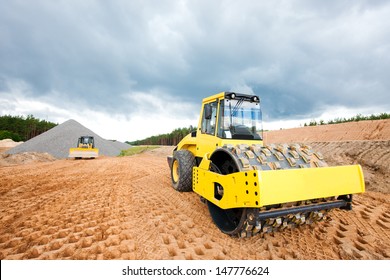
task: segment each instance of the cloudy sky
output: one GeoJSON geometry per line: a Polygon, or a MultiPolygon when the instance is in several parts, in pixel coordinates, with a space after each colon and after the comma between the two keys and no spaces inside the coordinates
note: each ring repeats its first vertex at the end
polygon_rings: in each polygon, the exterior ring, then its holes
{"type": "Polygon", "coordinates": [[[23,115],[32,114],[38,118],[60,123],[73,118],[103,137],[122,141],[142,139],[149,136],[169,132],[178,127],[196,126],[202,98],[223,91],[234,91],[259,95],[263,106],[264,129],[276,129],[302,125],[312,119],[329,119],[364,114],[390,112],[390,1],[369,0],[299,1],[227,1],[175,0],[171,1],[103,0],[73,0],[44,1],[0,0],[0,114],[23,115]]]}

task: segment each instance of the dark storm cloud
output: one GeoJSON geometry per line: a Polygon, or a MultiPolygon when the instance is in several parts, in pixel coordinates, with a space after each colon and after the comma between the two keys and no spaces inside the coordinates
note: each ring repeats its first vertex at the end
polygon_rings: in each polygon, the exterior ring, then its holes
{"type": "Polygon", "coordinates": [[[0,1],[0,89],[7,89],[10,80],[20,80],[26,83],[37,98],[55,93],[51,102],[77,102],[88,105],[93,110],[129,114],[134,111],[127,97],[133,93],[143,92],[158,97],[160,93],[177,101],[199,103],[201,98],[220,91],[236,89],[247,89],[261,96],[266,111],[271,119],[312,116],[330,106],[344,106],[358,109],[367,106],[384,106],[389,109],[389,98],[390,5],[385,1],[160,1],[49,1],[0,1]]]}

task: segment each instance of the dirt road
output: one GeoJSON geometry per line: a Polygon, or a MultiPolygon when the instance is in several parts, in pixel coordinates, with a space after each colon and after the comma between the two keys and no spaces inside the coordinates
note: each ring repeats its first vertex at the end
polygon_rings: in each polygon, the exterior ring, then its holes
{"type": "Polygon", "coordinates": [[[390,140],[377,141],[315,142],[311,143],[314,149],[321,151],[329,165],[358,163],[362,165],[366,181],[366,193],[354,196],[353,211],[334,210],[327,221],[271,234],[244,239],[232,238],[221,233],[213,223],[206,207],[195,193],[179,193],[172,189],[166,155],[171,153],[172,147],[164,147],[131,157],[105,157],[92,160],[54,160],[49,157],[21,155],[0,159],[0,213],[0,259],[291,259],[390,259],[390,149],[390,140]]]}

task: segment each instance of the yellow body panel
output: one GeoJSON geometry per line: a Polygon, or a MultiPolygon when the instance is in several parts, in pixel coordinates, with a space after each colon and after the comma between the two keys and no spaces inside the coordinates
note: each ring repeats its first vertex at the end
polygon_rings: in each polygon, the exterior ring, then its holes
{"type": "Polygon", "coordinates": [[[210,153],[216,150],[216,148],[231,144],[232,145],[236,145],[244,143],[250,145],[254,144],[257,145],[263,145],[263,141],[259,140],[245,140],[245,141],[237,139],[222,139],[215,136],[206,134],[202,134],[199,129],[196,137],[191,137],[191,134],[187,135],[178,145],[177,148],[178,150],[185,149],[190,151],[196,157],[203,158],[205,154],[210,153]]]}
{"type": "Polygon", "coordinates": [[[99,149],[97,148],[70,148],[69,151],[69,156],[67,157],[76,158],[94,158],[98,157],[99,151],[99,149]]]}
{"type": "Polygon", "coordinates": [[[205,154],[214,152],[218,147],[223,147],[224,145],[228,145],[230,144],[234,146],[240,144],[244,143],[250,146],[254,144],[257,145],[263,145],[263,141],[259,140],[245,140],[245,141],[237,139],[222,139],[215,136],[211,136],[206,134],[201,134],[199,131],[197,138],[197,145],[195,155],[197,157],[203,157],[205,154]]]}
{"type": "Polygon", "coordinates": [[[360,165],[348,165],[345,166],[313,168],[295,169],[268,171],[263,171],[259,172],[260,193],[260,205],[269,205],[288,202],[330,197],[349,194],[361,193],[365,191],[363,173],[360,165]]]}
{"type": "Polygon", "coordinates": [[[191,134],[189,134],[183,138],[178,145],[177,148],[179,150],[183,149],[188,150],[193,154],[195,155],[196,154],[197,138],[195,137],[191,137],[191,134]]]}
{"type": "Polygon", "coordinates": [[[225,95],[225,92],[221,92],[219,93],[218,93],[214,95],[207,97],[202,100],[202,104],[204,104],[212,102],[216,100],[217,99],[223,99],[225,95]]]}
{"type": "Polygon", "coordinates": [[[282,203],[299,201],[343,195],[350,194],[360,193],[364,192],[364,181],[362,171],[360,165],[355,165],[332,167],[312,168],[281,170],[258,171],[256,170],[239,172],[227,175],[222,175],[203,169],[207,163],[193,168],[193,190],[197,193],[213,203],[223,209],[245,207],[259,207],[282,203]],[[224,188],[224,196],[220,199],[215,198],[215,187],[217,183],[224,188]]]}

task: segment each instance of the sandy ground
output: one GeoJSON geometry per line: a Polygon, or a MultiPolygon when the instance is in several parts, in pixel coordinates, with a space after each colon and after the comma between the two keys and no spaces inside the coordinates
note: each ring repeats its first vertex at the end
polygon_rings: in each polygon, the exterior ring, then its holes
{"type": "Polygon", "coordinates": [[[42,162],[34,161],[0,165],[0,196],[1,200],[0,241],[0,259],[390,259],[390,182],[389,177],[390,143],[389,139],[383,141],[313,142],[311,146],[322,152],[330,165],[361,163],[366,177],[367,193],[354,196],[353,211],[334,210],[327,221],[271,234],[244,239],[232,238],[221,233],[212,222],[206,207],[195,193],[179,193],[172,189],[166,155],[171,153],[172,147],[164,147],[135,156],[118,158],[104,157],[93,160],[61,160],[42,162]]]}

